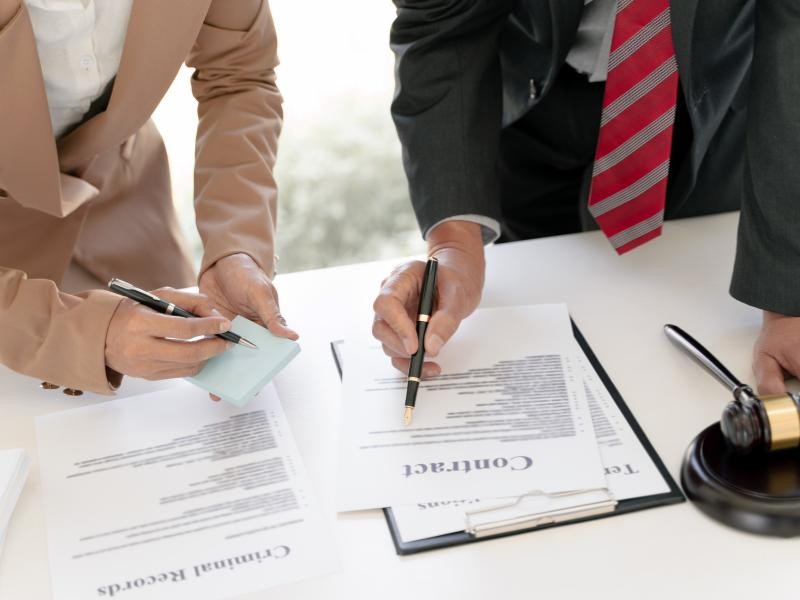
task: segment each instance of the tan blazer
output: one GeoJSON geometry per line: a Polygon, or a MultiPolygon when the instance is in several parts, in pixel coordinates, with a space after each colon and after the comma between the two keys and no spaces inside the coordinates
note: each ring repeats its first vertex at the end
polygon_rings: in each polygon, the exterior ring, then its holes
{"type": "Polygon", "coordinates": [[[249,253],[268,274],[273,275],[276,190],[272,172],[282,119],[280,94],[275,84],[276,38],[267,0],[134,0],[121,62],[107,109],[56,141],[53,135],[34,37],[26,9],[21,5],[9,22],[0,22],[0,362],[15,370],[59,385],[104,393],[113,391],[105,370],[105,335],[120,298],[102,289],[73,295],[58,290],[69,264],[76,263],[102,282],[116,275],[146,287],[194,285],[196,280],[180,238],[171,200],[166,152],[150,117],[184,61],[196,70],[191,83],[200,116],[196,147],[195,192],[197,224],[205,249],[200,273],[222,257],[237,252],[249,253]]]}

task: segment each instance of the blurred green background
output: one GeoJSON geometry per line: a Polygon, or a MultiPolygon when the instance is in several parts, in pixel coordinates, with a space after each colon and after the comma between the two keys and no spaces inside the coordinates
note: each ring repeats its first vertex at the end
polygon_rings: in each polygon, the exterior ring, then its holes
{"type": "MultiPolygon", "coordinates": [[[[391,1],[342,0],[338,2],[275,0],[270,2],[277,29],[281,64],[278,70],[278,83],[284,98],[285,121],[279,148],[276,174],[279,190],[278,239],[279,269],[282,273],[425,252],[408,199],[407,186],[401,163],[400,148],[389,112],[393,89],[393,56],[388,46],[388,31],[395,12],[391,1]]],[[[183,68],[153,117],[165,138],[171,166],[174,198],[185,233],[198,263],[202,249],[195,229],[192,202],[192,170],[197,107],[189,88],[190,69],[183,68]]]]}

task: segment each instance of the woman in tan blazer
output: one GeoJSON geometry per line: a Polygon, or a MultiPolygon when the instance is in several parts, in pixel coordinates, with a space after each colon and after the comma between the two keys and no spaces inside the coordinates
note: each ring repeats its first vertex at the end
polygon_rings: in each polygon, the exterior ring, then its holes
{"type": "Polygon", "coordinates": [[[276,193],[273,171],[282,116],[280,95],[275,84],[276,38],[267,0],[133,0],[118,68],[107,88],[81,119],[58,137],[55,133],[32,18],[35,0],[0,0],[0,362],[16,371],[63,386],[104,393],[113,392],[124,374],[152,378],[178,377],[196,372],[206,359],[225,350],[227,343],[217,337],[189,343],[164,338],[186,339],[227,329],[234,313],[261,320],[277,335],[296,338],[280,316],[273,278],[276,193]],[[204,245],[204,255],[197,279],[182,244],[172,204],[166,152],[150,116],[184,61],[195,70],[191,87],[199,105],[195,174],[196,223],[204,245]],[[160,315],[102,289],[90,289],[115,276],[152,290],[164,286],[184,287],[199,284],[200,296],[163,288],[157,293],[204,316],[193,320],[160,315]]]}

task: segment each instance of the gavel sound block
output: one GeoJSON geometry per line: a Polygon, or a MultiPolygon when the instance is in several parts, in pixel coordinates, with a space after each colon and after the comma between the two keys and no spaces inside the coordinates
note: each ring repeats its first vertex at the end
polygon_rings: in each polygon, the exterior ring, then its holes
{"type": "Polygon", "coordinates": [[[716,520],[741,530],[770,536],[791,537],[800,535],[800,452],[794,450],[766,453],[742,454],[735,452],[724,438],[719,423],[715,423],[701,432],[692,442],[686,453],[681,470],[681,483],[687,496],[705,513],[716,520]]]}
{"type": "Polygon", "coordinates": [[[703,430],[691,443],[684,458],[681,471],[681,483],[687,495],[704,513],[718,521],[741,530],[769,536],[792,537],[800,535],[800,417],[800,398],[787,394],[784,399],[757,397],[749,386],[743,384],[696,340],[676,326],[668,325],[664,328],[667,336],[728,388],[735,396],[723,412],[722,425],[718,422],[703,430]]]}

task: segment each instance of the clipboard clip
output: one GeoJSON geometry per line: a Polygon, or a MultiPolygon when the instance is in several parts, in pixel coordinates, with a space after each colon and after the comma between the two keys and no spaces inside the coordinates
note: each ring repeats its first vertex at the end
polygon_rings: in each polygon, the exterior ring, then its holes
{"type": "Polygon", "coordinates": [[[535,490],[516,498],[505,504],[465,512],[467,526],[465,532],[477,538],[528,529],[533,529],[545,525],[591,517],[614,511],[618,503],[607,487],[549,493],[542,490],[535,490]],[[556,503],[556,507],[539,506],[540,510],[525,509],[522,505],[527,498],[546,498],[556,503]],[[558,500],[565,498],[576,498],[580,496],[588,496],[588,498],[575,504],[558,506],[558,500]],[[497,519],[485,518],[494,512],[498,513],[497,519]]]}

